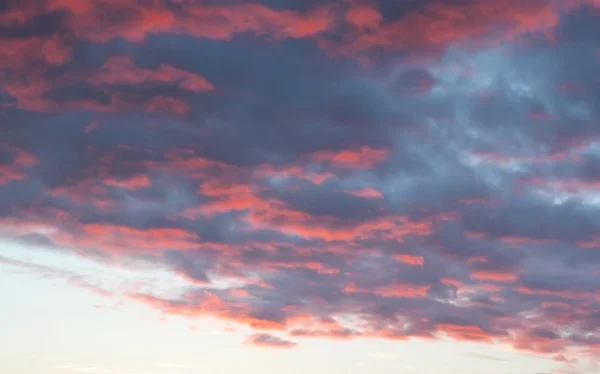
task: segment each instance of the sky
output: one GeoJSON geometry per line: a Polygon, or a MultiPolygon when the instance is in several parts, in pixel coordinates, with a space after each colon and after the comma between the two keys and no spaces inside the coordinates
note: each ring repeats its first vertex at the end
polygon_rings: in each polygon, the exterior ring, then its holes
{"type": "Polygon", "coordinates": [[[14,374],[197,374],[278,373],[305,374],[593,374],[600,370],[600,37],[600,0],[2,0],[0,8],[0,372],[14,374]]]}

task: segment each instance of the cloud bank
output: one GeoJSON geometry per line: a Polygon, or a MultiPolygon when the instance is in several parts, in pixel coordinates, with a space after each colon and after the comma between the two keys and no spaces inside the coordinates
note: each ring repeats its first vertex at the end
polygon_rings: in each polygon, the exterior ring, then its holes
{"type": "Polygon", "coordinates": [[[600,3],[592,0],[468,1],[195,1],[179,0],[21,1],[7,1],[0,8],[0,236],[53,250],[66,250],[88,257],[131,264],[143,259],[182,277],[189,283],[177,296],[141,291],[128,296],[165,312],[193,317],[212,316],[250,326],[258,331],[247,342],[260,346],[293,348],[304,337],[331,339],[435,339],[444,336],[460,340],[504,343],[521,350],[545,354],[574,367],[578,357],[597,357],[599,351],[600,265],[600,51],[595,47],[600,3]]]}

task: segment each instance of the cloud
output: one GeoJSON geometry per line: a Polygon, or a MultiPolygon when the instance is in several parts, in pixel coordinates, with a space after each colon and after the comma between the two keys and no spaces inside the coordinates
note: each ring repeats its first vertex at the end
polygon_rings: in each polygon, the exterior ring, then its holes
{"type": "Polygon", "coordinates": [[[2,159],[3,162],[0,165],[0,184],[7,184],[12,181],[17,181],[26,178],[26,174],[22,170],[31,168],[38,164],[38,160],[32,154],[27,151],[13,147],[7,144],[0,144],[0,150],[3,154],[2,159]]]}
{"type": "MultiPolygon", "coordinates": [[[[600,4],[590,1],[555,2],[539,0],[498,5],[487,1],[450,2],[318,1],[99,1],[8,2],[0,11],[0,60],[2,143],[0,147],[0,235],[4,238],[125,266],[141,260],[174,276],[184,284],[169,294],[150,287],[129,292],[128,297],[163,312],[195,318],[215,317],[253,328],[250,344],[294,347],[287,339],[442,338],[504,344],[542,355],[572,360],[573,351],[595,348],[599,340],[597,304],[600,218],[598,206],[600,86],[597,76],[598,56],[593,47],[597,21],[586,11],[600,4]]],[[[8,267],[33,267],[4,261],[8,267]]]]}
{"type": "Polygon", "coordinates": [[[66,281],[71,286],[89,291],[100,296],[109,298],[114,296],[111,292],[98,285],[93,283],[84,276],[70,271],[54,268],[47,266],[23,261],[7,257],[0,256],[0,265],[2,265],[18,269],[22,271],[29,272],[41,277],[51,279],[57,279],[66,281]]]}
{"type": "Polygon", "coordinates": [[[312,158],[316,161],[331,163],[334,167],[349,168],[370,168],[383,161],[387,158],[387,151],[375,149],[365,147],[355,150],[344,150],[336,153],[332,153],[325,151],[314,154],[312,158]]]}
{"type": "Polygon", "coordinates": [[[260,333],[262,334],[254,334],[248,337],[247,343],[253,345],[260,347],[279,348],[293,348],[298,344],[272,335],[268,334],[260,333]]]}
{"type": "Polygon", "coordinates": [[[161,65],[157,70],[150,70],[136,67],[134,63],[128,57],[112,57],[106,61],[97,74],[90,78],[93,83],[119,85],[117,84],[138,85],[147,82],[176,83],[180,88],[194,92],[205,92],[213,89],[212,84],[200,76],[173,67],[169,65],[161,65]]]}

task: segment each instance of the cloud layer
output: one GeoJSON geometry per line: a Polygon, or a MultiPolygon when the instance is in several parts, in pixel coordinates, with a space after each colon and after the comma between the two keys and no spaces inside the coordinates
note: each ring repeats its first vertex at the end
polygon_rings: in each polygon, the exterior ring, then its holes
{"type": "MultiPolygon", "coordinates": [[[[0,7],[0,233],[3,237],[54,250],[68,250],[84,256],[130,264],[147,260],[188,280],[175,296],[148,291],[128,294],[132,298],[166,312],[194,317],[213,316],[256,328],[248,344],[292,349],[304,336],[331,339],[373,338],[397,339],[446,337],[477,342],[501,342],[522,350],[546,354],[574,368],[579,357],[597,357],[599,352],[600,230],[600,51],[595,46],[600,2],[591,0],[471,1],[269,1],[105,0],[97,1],[9,1],[0,7]]],[[[0,262],[27,267],[3,257],[0,262]]]]}

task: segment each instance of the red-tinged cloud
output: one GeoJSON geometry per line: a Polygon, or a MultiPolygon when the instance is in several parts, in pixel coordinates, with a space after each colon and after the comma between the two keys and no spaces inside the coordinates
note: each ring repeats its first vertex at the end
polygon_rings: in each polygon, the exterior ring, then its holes
{"type": "Polygon", "coordinates": [[[138,230],[125,227],[97,224],[90,224],[83,227],[85,233],[87,238],[111,245],[114,243],[118,246],[120,242],[123,247],[127,245],[135,248],[146,249],[175,247],[173,248],[194,247],[193,240],[197,238],[197,234],[186,232],[180,229],[159,228],[150,230],[138,230]]]}
{"type": "MultiPolygon", "coordinates": [[[[321,170],[311,170],[303,166],[305,165],[288,165],[280,167],[273,166],[275,165],[264,164],[252,171],[253,175],[258,178],[263,178],[267,177],[274,178],[294,178],[307,180],[314,184],[319,185],[331,178],[336,178],[333,172],[321,170]]],[[[350,193],[360,193],[360,191],[353,191],[350,193]]]]}
{"type": "Polygon", "coordinates": [[[522,333],[515,338],[515,348],[546,354],[555,354],[563,351],[566,342],[556,333],[549,329],[537,328],[522,333]]]}
{"type": "Polygon", "coordinates": [[[390,285],[374,290],[374,293],[379,296],[395,298],[398,297],[411,297],[426,296],[429,287],[425,286],[401,285],[390,285]]]}
{"type": "Polygon", "coordinates": [[[159,112],[174,113],[180,115],[184,115],[188,113],[190,109],[190,105],[186,102],[179,99],[174,98],[170,97],[162,97],[154,97],[150,102],[146,103],[144,107],[146,111],[151,112],[159,112]]]}
{"type": "Polygon", "coordinates": [[[130,58],[124,57],[113,57],[107,60],[97,74],[90,78],[91,82],[97,84],[113,84],[138,85],[147,82],[158,82],[175,85],[186,90],[199,93],[209,91],[213,89],[213,85],[204,78],[198,75],[185,71],[181,70],[169,65],[162,65],[157,69],[151,70],[136,66],[130,58]]]}
{"type": "MultiPolygon", "coordinates": [[[[148,34],[161,33],[190,34],[198,38],[221,39],[227,40],[239,33],[269,34],[279,38],[301,38],[314,36],[324,32],[331,28],[334,20],[330,7],[322,7],[303,12],[288,10],[279,11],[260,4],[251,2],[222,4],[207,4],[195,2],[182,2],[173,7],[161,2],[141,5],[133,1],[102,0],[97,2],[85,0],[76,5],[66,1],[52,2],[45,2],[47,10],[61,11],[65,10],[74,15],[67,24],[77,37],[103,42],[118,37],[141,43],[148,34]],[[114,11],[124,15],[120,18],[110,18],[114,11]],[[102,28],[106,23],[111,26],[102,28]]],[[[32,8],[30,14],[34,13],[32,8]]]]}
{"type": "Polygon", "coordinates": [[[258,315],[252,310],[250,306],[239,303],[228,303],[224,298],[219,296],[214,292],[205,291],[186,295],[184,303],[170,301],[147,295],[131,295],[132,299],[139,301],[152,306],[164,312],[189,317],[209,316],[221,318],[225,320],[242,324],[258,330],[265,330],[280,331],[284,329],[284,321],[275,320],[264,316],[258,315]]]}
{"type": "MultiPolygon", "coordinates": [[[[82,109],[104,112],[135,110],[172,113],[179,115],[186,115],[190,108],[189,104],[184,98],[159,95],[150,98],[144,97],[143,93],[125,92],[110,88],[119,85],[124,86],[139,87],[144,84],[150,84],[176,87],[194,94],[200,94],[213,90],[213,85],[200,75],[189,72],[164,64],[153,70],[136,66],[128,57],[113,57],[108,59],[100,69],[88,77],[76,73],[66,74],[57,79],[49,79],[40,71],[34,72],[35,82],[9,79],[3,89],[17,100],[17,106],[29,110],[48,112],[82,109]],[[88,88],[95,96],[87,98],[74,95],[67,100],[57,100],[52,97],[66,86],[88,84],[88,88]]],[[[86,131],[90,131],[93,127],[88,127],[86,131]]]]}
{"type": "Polygon", "coordinates": [[[381,192],[375,189],[367,187],[362,189],[348,191],[349,194],[356,196],[370,198],[383,198],[383,196],[381,192]]]}
{"type": "Polygon", "coordinates": [[[106,185],[135,190],[135,189],[142,188],[150,186],[150,181],[148,175],[137,175],[130,178],[124,179],[108,179],[104,181],[105,186],[106,185]]]}
{"type": "MultiPolygon", "coordinates": [[[[17,221],[12,221],[13,235],[20,233],[22,235],[33,234],[39,231],[48,231],[45,235],[46,240],[54,246],[71,249],[79,252],[91,249],[100,250],[110,255],[121,256],[127,256],[133,253],[144,254],[155,254],[170,248],[176,248],[180,250],[198,248],[198,235],[175,228],[159,228],[147,230],[143,230],[127,227],[108,224],[92,224],[82,225],[78,223],[76,218],[65,212],[55,212],[55,217],[46,224],[40,223],[32,223],[31,227],[24,227],[17,221]],[[62,226],[69,226],[69,231],[57,229],[62,226]]],[[[4,222],[5,226],[11,222],[4,222]]]]}
{"type": "Polygon", "coordinates": [[[371,27],[359,34],[352,42],[340,47],[342,53],[355,53],[376,48],[384,48],[388,50],[400,50],[444,46],[455,43],[468,42],[494,41],[513,38],[525,33],[550,33],[559,24],[559,12],[548,0],[535,0],[524,3],[513,1],[509,4],[500,5],[494,2],[482,1],[463,3],[454,3],[432,2],[408,11],[405,15],[391,22],[381,23],[376,16],[377,9],[366,10],[361,4],[350,8],[346,17],[348,23],[364,29],[367,23],[371,27]]]}
{"type": "Polygon", "coordinates": [[[552,290],[554,289],[547,289],[543,287],[534,287],[530,288],[522,286],[517,288],[516,287],[516,291],[522,294],[527,295],[550,296],[560,297],[565,299],[580,300],[588,298],[595,299],[598,297],[592,292],[590,291],[575,291],[564,289],[552,290]]]}
{"type": "MultiPolygon", "coordinates": [[[[74,96],[66,100],[57,101],[50,98],[55,88],[61,89],[61,86],[53,86],[53,83],[40,76],[32,83],[20,81],[8,82],[3,87],[5,91],[15,99],[16,103],[9,105],[30,111],[49,113],[82,110],[101,112],[108,112],[147,111],[151,112],[162,111],[172,112],[181,115],[187,113],[189,105],[181,99],[159,96],[151,99],[147,102],[137,94],[125,94],[118,92],[111,92],[102,88],[89,88],[104,98],[101,100],[74,96]]],[[[81,83],[75,79],[65,78],[65,87],[68,83],[75,84],[81,83]]]]}
{"type": "Polygon", "coordinates": [[[577,242],[577,245],[584,248],[600,248],[600,237],[597,237],[593,239],[588,241],[583,241],[577,242]]]}
{"type": "Polygon", "coordinates": [[[372,29],[378,27],[383,21],[383,17],[379,10],[366,2],[362,3],[357,2],[351,5],[345,15],[345,20],[350,24],[360,29],[372,29]]]}
{"type": "Polygon", "coordinates": [[[508,272],[498,271],[475,270],[471,274],[471,278],[482,281],[489,281],[508,282],[512,282],[518,279],[516,275],[508,272]]]}
{"type": "Polygon", "coordinates": [[[495,337],[491,334],[486,332],[481,328],[477,326],[468,326],[445,324],[440,324],[436,326],[438,331],[446,335],[451,338],[458,340],[467,340],[481,342],[492,342],[495,337]]]}
{"type": "Polygon", "coordinates": [[[381,149],[375,149],[367,147],[362,147],[364,148],[343,150],[338,152],[323,151],[313,154],[311,158],[315,161],[328,163],[335,167],[342,168],[346,168],[369,169],[384,161],[388,158],[388,151],[381,149]]]}
{"type": "Polygon", "coordinates": [[[326,241],[334,241],[366,239],[376,236],[380,236],[401,241],[407,236],[426,236],[432,233],[432,221],[419,221],[415,222],[409,221],[404,217],[385,217],[380,219],[358,223],[349,222],[346,227],[337,227],[335,219],[324,219],[312,217],[304,213],[287,209],[279,210],[274,210],[260,210],[250,214],[249,220],[252,225],[258,228],[265,228],[276,229],[286,233],[299,236],[308,239],[320,239],[326,241]]]}
{"type": "Polygon", "coordinates": [[[421,256],[404,254],[394,255],[394,259],[400,262],[411,265],[418,266],[423,266],[424,264],[424,258],[421,256]]]}
{"type": "Polygon", "coordinates": [[[272,335],[263,333],[256,334],[250,335],[246,341],[247,344],[253,345],[259,347],[276,348],[280,348],[287,349],[297,347],[297,343],[272,335]]]}
{"type": "Polygon", "coordinates": [[[13,181],[18,181],[27,178],[26,171],[36,165],[38,161],[34,155],[25,150],[14,147],[8,144],[0,144],[0,152],[5,152],[10,161],[4,163],[0,163],[0,184],[6,184],[13,181]]]}

